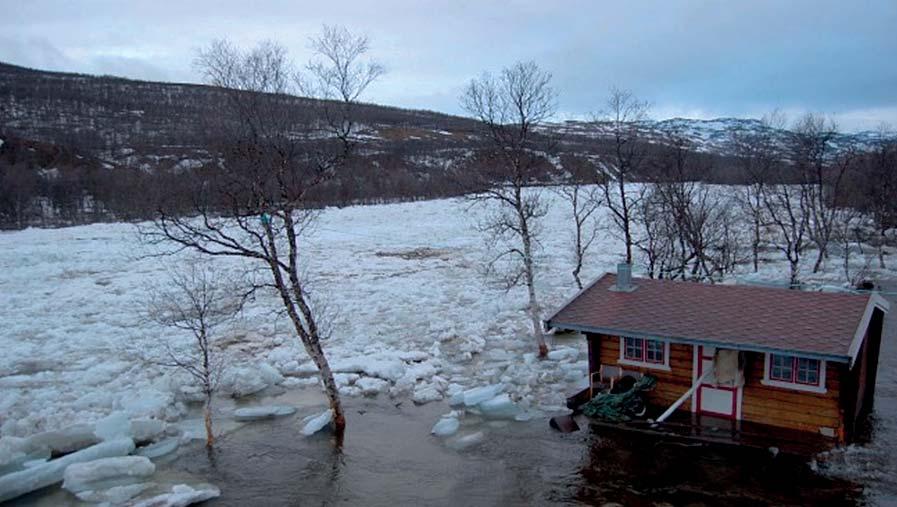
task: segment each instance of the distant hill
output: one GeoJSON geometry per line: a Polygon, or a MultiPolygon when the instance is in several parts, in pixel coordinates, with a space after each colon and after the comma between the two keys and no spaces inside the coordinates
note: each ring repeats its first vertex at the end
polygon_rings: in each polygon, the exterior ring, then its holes
{"type": "MultiPolygon", "coordinates": [[[[115,180],[116,192],[126,192],[130,185],[160,185],[146,180],[146,175],[177,175],[212,162],[215,155],[208,152],[207,122],[219,115],[224,90],[212,86],[132,80],[116,77],[42,71],[0,63],[0,139],[7,143],[0,147],[0,159],[15,149],[21,162],[22,146],[45,153],[66,152],[91,161],[88,165],[32,156],[25,165],[41,175],[42,193],[52,177],[58,187],[63,174],[70,185],[89,173],[92,183],[77,186],[83,200],[94,198],[106,179],[115,180]]],[[[449,170],[468,159],[484,142],[473,119],[429,111],[413,110],[362,103],[357,110],[364,144],[352,173],[329,190],[337,203],[444,196],[457,191],[450,183],[449,170]]],[[[756,132],[767,127],[757,120],[728,118],[709,120],[675,119],[640,123],[646,139],[661,146],[672,133],[687,138],[712,170],[710,179],[721,182],[738,181],[731,162],[730,132],[756,132]]],[[[541,131],[558,139],[558,153],[547,161],[555,170],[557,179],[565,177],[564,156],[594,158],[610,150],[608,125],[600,122],[567,121],[545,125],[541,131]]],[[[835,144],[854,142],[863,145],[874,137],[867,132],[839,137],[835,144]]],[[[289,97],[284,104],[300,113],[313,99],[289,97]]],[[[775,131],[775,135],[785,139],[788,131],[775,131]]]]}

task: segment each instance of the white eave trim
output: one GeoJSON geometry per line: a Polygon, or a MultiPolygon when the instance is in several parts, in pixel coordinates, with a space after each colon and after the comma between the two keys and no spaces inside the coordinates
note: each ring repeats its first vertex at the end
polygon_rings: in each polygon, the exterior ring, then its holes
{"type": "Polygon", "coordinates": [[[886,300],[877,293],[872,293],[870,297],[859,324],[856,330],[848,350],[848,355],[850,359],[848,367],[852,368],[854,364],[867,332],[874,310],[877,308],[886,313],[890,310],[890,305],[886,300]]]}

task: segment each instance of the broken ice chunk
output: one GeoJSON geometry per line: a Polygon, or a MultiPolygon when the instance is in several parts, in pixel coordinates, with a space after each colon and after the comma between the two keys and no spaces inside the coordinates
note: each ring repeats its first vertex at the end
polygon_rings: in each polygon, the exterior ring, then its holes
{"type": "Polygon", "coordinates": [[[308,417],[304,419],[305,425],[302,430],[302,434],[306,436],[310,436],[318,432],[331,422],[333,418],[333,414],[331,409],[327,409],[327,410],[317,415],[308,417]]]}
{"type": "Polygon", "coordinates": [[[147,477],[153,474],[155,470],[155,466],[148,458],[140,456],[124,456],[120,457],[108,457],[86,462],[75,463],[65,468],[63,488],[73,493],[101,489],[110,482],[147,477]]]}
{"type": "Polygon", "coordinates": [[[126,455],[133,451],[135,446],[131,439],[120,439],[100,443],[32,468],[0,477],[0,503],[38,489],[54,484],[63,480],[64,472],[68,466],[77,463],[96,460],[101,458],[126,455]]]}
{"type": "Polygon", "coordinates": [[[501,419],[508,418],[506,419],[514,418],[520,411],[519,407],[512,401],[509,395],[505,393],[496,396],[488,400],[479,403],[478,408],[483,416],[489,418],[501,419]]]}
{"type": "Polygon", "coordinates": [[[180,441],[179,437],[171,437],[150,445],[137,449],[137,455],[152,459],[166,455],[174,451],[178,448],[180,441]]]}
{"type": "Polygon", "coordinates": [[[454,417],[444,417],[437,422],[433,427],[431,431],[432,434],[440,437],[449,436],[457,432],[459,428],[460,424],[458,419],[454,417]]]}
{"type": "Polygon", "coordinates": [[[134,503],[132,507],[182,507],[220,496],[220,489],[210,484],[200,484],[192,487],[185,484],[180,484],[172,487],[171,492],[162,494],[134,503]]]}
{"type": "Polygon", "coordinates": [[[237,421],[250,421],[291,415],[297,411],[294,407],[283,405],[247,407],[235,410],[234,416],[237,421]]]}
{"type": "Polygon", "coordinates": [[[564,347],[565,348],[560,348],[550,351],[547,356],[549,360],[557,361],[568,360],[575,360],[579,355],[579,350],[574,348],[564,347]]]}
{"type": "Polygon", "coordinates": [[[355,386],[361,389],[362,393],[367,396],[374,396],[388,389],[389,383],[385,380],[379,378],[369,377],[363,377],[355,382],[355,386]]]}
{"type": "Polygon", "coordinates": [[[96,422],[94,434],[100,439],[104,441],[125,438],[130,438],[132,435],[132,427],[131,422],[126,413],[120,412],[114,412],[96,422]]]}
{"type": "Polygon", "coordinates": [[[447,443],[449,446],[457,450],[468,448],[481,442],[485,436],[482,431],[480,431],[463,435],[447,443]]]}
{"type": "Polygon", "coordinates": [[[504,390],[504,385],[500,383],[475,388],[467,390],[462,393],[463,404],[469,407],[475,406],[496,396],[504,390]]]}

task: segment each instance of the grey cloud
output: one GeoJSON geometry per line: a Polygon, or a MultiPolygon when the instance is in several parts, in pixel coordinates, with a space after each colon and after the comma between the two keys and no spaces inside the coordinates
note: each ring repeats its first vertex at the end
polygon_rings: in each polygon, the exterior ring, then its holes
{"type": "Polygon", "coordinates": [[[307,57],[307,38],[323,23],[338,23],[371,36],[374,52],[392,73],[370,92],[369,101],[458,113],[457,94],[463,84],[483,70],[496,70],[519,59],[533,59],[553,72],[562,110],[581,117],[600,108],[609,85],[625,86],[656,105],[657,114],[688,112],[710,115],[745,116],[776,108],[834,113],[848,119],[852,128],[864,128],[881,118],[896,124],[897,44],[897,3],[887,0],[847,3],[828,0],[709,2],[697,0],[620,2],[511,0],[499,2],[437,0],[425,2],[395,0],[327,2],[212,0],[165,2],[79,2],[34,0],[9,6],[0,23],[0,59],[31,66],[155,79],[198,80],[190,65],[196,48],[221,35],[245,45],[268,37],[285,43],[298,61],[307,57]]]}

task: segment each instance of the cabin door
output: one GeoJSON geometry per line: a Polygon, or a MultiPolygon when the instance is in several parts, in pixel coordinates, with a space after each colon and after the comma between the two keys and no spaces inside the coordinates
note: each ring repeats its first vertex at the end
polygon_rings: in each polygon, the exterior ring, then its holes
{"type": "MultiPolygon", "coordinates": [[[[697,388],[695,402],[695,411],[700,414],[704,414],[733,419],[739,419],[740,388],[716,385],[712,374],[697,388]]],[[[715,347],[705,346],[696,346],[694,380],[699,379],[705,372],[714,370],[715,347]]]]}

